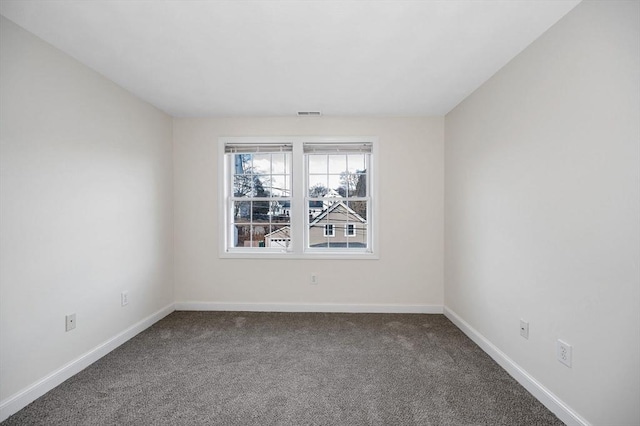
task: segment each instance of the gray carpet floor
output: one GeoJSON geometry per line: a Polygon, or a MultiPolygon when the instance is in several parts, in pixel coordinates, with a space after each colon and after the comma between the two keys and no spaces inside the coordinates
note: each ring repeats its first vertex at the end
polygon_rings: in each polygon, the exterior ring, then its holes
{"type": "Polygon", "coordinates": [[[175,312],[148,329],[9,418],[1,425],[358,425],[559,425],[563,424],[447,319],[441,315],[393,314],[256,313],[244,312],[175,312]]]}

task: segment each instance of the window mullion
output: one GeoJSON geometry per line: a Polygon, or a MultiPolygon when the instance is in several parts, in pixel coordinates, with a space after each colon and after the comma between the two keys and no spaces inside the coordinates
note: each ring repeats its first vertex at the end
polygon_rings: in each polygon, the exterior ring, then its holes
{"type": "Polygon", "coordinates": [[[294,143],[292,149],[292,174],[293,178],[291,182],[291,213],[290,217],[291,223],[291,231],[292,252],[298,254],[302,254],[305,246],[305,216],[306,212],[305,203],[305,189],[307,185],[306,168],[304,164],[303,152],[301,143],[294,143]]]}

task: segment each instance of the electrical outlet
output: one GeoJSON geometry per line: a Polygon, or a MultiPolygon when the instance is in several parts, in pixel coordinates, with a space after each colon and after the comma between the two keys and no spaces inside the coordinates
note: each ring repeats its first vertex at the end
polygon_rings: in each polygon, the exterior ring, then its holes
{"type": "Polygon", "coordinates": [[[310,277],[310,284],[315,285],[317,285],[319,282],[318,276],[314,273],[312,273],[310,277]]]}
{"type": "Polygon", "coordinates": [[[520,334],[523,338],[528,339],[529,335],[529,323],[521,319],[520,322],[520,334]]]}
{"type": "Polygon", "coordinates": [[[571,367],[572,361],[572,346],[567,343],[562,341],[558,339],[556,347],[557,351],[557,360],[569,367],[571,367]]]}
{"type": "Polygon", "coordinates": [[[66,330],[67,332],[72,330],[76,328],[76,315],[74,312],[73,314],[67,315],[66,316],[66,330]]]}
{"type": "Polygon", "coordinates": [[[129,293],[126,291],[121,293],[121,306],[125,306],[128,305],[129,301],[129,293]]]}

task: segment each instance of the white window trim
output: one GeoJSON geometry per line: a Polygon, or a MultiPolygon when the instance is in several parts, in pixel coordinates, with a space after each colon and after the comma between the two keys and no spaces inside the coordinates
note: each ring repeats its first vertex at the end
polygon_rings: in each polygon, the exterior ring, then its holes
{"type": "Polygon", "coordinates": [[[377,179],[379,175],[378,164],[378,138],[369,136],[357,137],[314,137],[293,136],[289,137],[219,137],[218,142],[218,212],[219,258],[272,259],[379,259],[378,239],[379,217],[378,211],[379,199],[377,179]],[[342,250],[311,249],[306,247],[305,227],[307,211],[305,204],[306,173],[303,149],[303,143],[363,143],[371,143],[372,154],[369,166],[368,183],[371,198],[367,221],[370,228],[369,248],[361,250],[350,249],[342,250]],[[293,147],[292,152],[291,213],[291,246],[288,252],[277,248],[272,249],[264,248],[257,250],[239,248],[232,250],[227,249],[228,230],[226,228],[229,218],[230,212],[226,197],[230,176],[228,163],[225,159],[225,144],[257,144],[259,143],[291,143],[293,147]]]}

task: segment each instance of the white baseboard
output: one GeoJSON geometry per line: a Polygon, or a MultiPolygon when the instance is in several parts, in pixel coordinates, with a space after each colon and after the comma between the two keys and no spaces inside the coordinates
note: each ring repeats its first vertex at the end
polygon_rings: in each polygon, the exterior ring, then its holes
{"type": "Polygon", "coordinates": [[[257,312],[312,312],[335,313],[409,313],[432,314],[443,314],[443,305],[414,305],[392,304],[313,304],[273,303],[240,303],[218,302],[175,302],[175,310],[192,311],[234,311],[257,312]]]}
{"type": "Polygon", "coordinates": [[[0,421],[3,421],[38,398],[84,369],[158,321],[174,311],[174,304],[172,303],[163,308],[137,323],[110,339],[72,361],[38,381],[19,392],[0,402],[0,421]]]}
{"type": "Polygon", "coordinates": [[[550,391],[546,388],[481,334],[448,307],[444,307],[444,315],[459,328],[528,391],[546,407],[556,415],[561,421],[570,426],[591,426],[588,422],[550,391]]]}
{"type": "Polygon", "coordinates": [[[178,302],[170,304],[81,356],[16,394],[0,402],[0,421],[3,421],[33,401],[90,365],[175,310],[279,312],[323,312],[346,313],[402,313],[443,314],[468,336],[535,397],[561,420],[571,426],[590,426],[589,423],[557,397],[449,308],[438,305],[362,304],[293,304],[285,303],[275,304],[253,303],[203,302],[178,302]]]}

